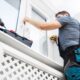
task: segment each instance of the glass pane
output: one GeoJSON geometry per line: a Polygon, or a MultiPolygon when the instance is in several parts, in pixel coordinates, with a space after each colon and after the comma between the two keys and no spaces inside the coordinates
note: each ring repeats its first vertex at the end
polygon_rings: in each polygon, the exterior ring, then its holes
{"type": "Polygon", "coordinates": [[[19,11],[20,5],[21,0],[0,0],[0,17],[4,23],[6,28],[9,30],[11,30],[15,31],[17,26],[18,15],[19,11]]]}
{"type": "MultiPolygon", "coordinates": [[[[46,55],[47,57],[47,34],[46,33],[48,32],[41,30],[40,30],[34,27],[31,27],[30,31],[31,30],[30,38],[33,40],[33,44],[32,49],[36,51],[41,53],[42,54],[46,55]],[[34,38],[34,36],[35,36],[35,37],[34,38]]],[[[43,17],[45,16],[39,15],[41,14],[32,9],[32,17],[30,18],[40,21],[45,22],[46,20],[47,19],[43,17]]]]}

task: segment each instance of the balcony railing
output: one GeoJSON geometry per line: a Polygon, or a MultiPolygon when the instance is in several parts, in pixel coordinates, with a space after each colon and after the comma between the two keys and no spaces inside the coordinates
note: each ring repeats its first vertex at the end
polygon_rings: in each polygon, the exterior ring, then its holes
{"type": "Polygon", "coordinates": [[[10,36],[5,33],[0,31],[0,80],[63,80],[63,76],[64,78],[62,71],[62,67],[56,63],[52,60],[47,57],[37,53],[37,52],[34,51],[24,44],[10,36]]]}

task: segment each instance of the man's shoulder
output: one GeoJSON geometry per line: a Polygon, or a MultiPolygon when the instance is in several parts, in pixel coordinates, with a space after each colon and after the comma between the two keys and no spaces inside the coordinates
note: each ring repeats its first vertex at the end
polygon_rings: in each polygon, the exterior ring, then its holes
{"type": "Polygon", "coordinates": [[[63,26],[69,23],[70,23],[71,19],[71,18],[67,16],[64,16],[56,19],[61,23],[62,27],[63,26]]]}

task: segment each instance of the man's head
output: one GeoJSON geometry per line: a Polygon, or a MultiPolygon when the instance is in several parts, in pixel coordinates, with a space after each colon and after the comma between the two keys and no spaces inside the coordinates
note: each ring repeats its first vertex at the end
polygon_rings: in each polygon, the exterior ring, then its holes
{"type": "Polygon", "coordinates": [[[57,18],[64,16],[70,16],[70,14],[66,11],[61,11],[55,14],[56,19],[57,18]]]}

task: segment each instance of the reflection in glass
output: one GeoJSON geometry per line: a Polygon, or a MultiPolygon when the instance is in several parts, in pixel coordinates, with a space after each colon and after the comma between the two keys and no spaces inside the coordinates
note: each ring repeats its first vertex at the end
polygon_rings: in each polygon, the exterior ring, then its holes
{"type": "Polygon", "coordinates": [[[12,30],[15,31],[17,26],[18,15],[19,11],[20,5],[21,0],[0,0],[0,17],[4,23],[5,25],[8,30],[12,30]]]}

